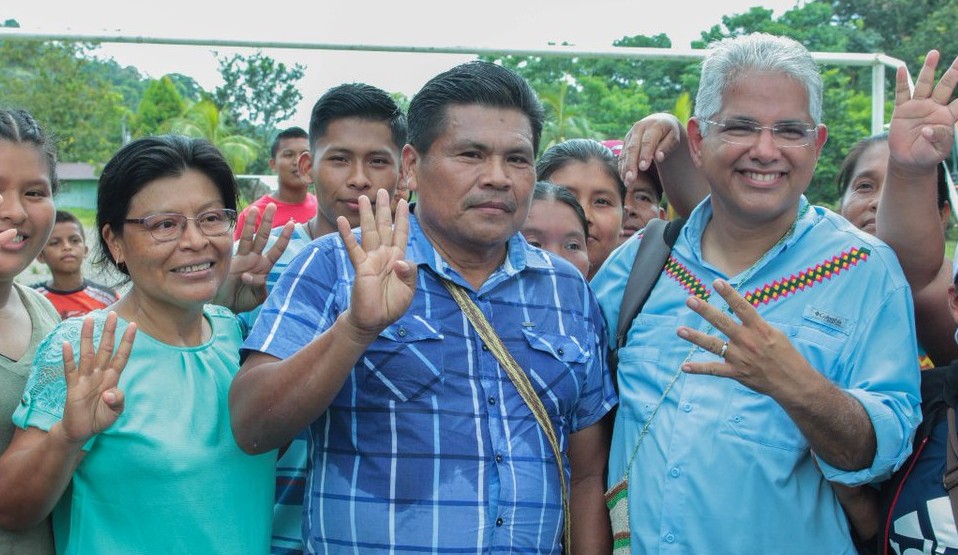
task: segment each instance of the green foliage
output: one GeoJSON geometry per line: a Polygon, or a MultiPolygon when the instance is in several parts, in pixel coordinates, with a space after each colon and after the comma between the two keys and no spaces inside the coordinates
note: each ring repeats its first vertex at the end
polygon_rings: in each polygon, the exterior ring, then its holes
{"type": "Polygon", "coordinates": [[[219,58],[219,70],[224,82],[222,86],[215,88],[213,99],[217,105],[237,117],[236,123],[240,129],[253,132],[264,147],[276,130],[276,123],[288,119],[293,115],[302,96],[297,87],[297,83],[304,75],[304,66],[299,64],[289,67],[260,52],[248,56],[234,55],[230,57],[219,58]]]}
{"type": "Polygon", "coordinates": [[[131,119],[132,132],[134,137],[140,137],[159,134],[169,131],[172,120],[181,116],[186,108],[186,104],[178,92],[176,87],[170,77],[166,76],[158,80],[152,80],[147,87],[140,102],[136,113],[131,119]]]}
{"type": "Polygon", "coordinates": [[[394,92],[389,95],[405,115],[409,113],[408,112],[409,106],[411,99],[404,94],[400,92],[394,92]]]}
{"type": "Polygon", "coordinates": [[[554,144],[573,138],[587,137],[594,136],[588,121],[581,114],[577,107],[570,105],[567,101],[570,84],[563,80],[558,86],[550,88],[539,93],[539,97],[549,117],[545,121],[540,142],[540,153],[554,144]]]}
{"type": "Polygon", "coordinates": [[[97,66],[100,62],[91,56],[94,46],[75,43],[0,41],[0,97],[4,105],[25,108],[47,129],[59,139],[60,159],[102,165],[121,145],[122,119],[131,111],[125,106],[123,96],[97,66]]]}
{"type": "Polygon", "coordinates": [[[258,142],[244,135],[236,134],[229,124],[227,114],[223,111],[211,100],[203,100],[188,107],[185,114],[171,122],[171,128],[173,132],[197,138],[205,138],[215,145],[223,154],[233,170],[237,174],[245,173],[248,165],[257,157],[260,151],[260,146],[258,142]]]}
{"type": "Polygon", "coordinates": [[[177,73],[173,73],[163,76],[171,80],[177,92],[182,99],[187,102],[197,102],[209,95],[192,77],[177,73]]]}

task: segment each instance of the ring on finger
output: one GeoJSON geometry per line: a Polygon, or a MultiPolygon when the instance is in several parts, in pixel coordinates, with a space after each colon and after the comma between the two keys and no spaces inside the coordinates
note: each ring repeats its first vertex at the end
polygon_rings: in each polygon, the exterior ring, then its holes
{"type": "Polygon", "coordinates": [[[728,342],[724,342],[718,354],[719,358],[725,358],[726,355],[729,347],[729,343],[728,342]]]}

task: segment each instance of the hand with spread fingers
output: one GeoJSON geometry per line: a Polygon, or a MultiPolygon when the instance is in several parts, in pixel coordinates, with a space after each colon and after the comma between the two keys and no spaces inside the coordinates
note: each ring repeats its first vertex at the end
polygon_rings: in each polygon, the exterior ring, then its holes
{"type": "Polygon", "coordinates": [[[721,335],[711,335],[683,326],[678,329],[679,336],[721,357],[720,361],[686,363],[683,370],[693,374],[707,374],[731,378],[757,392],[772,395],[782,388],[784,380],[795,380],[798,373],[817,374],[781,331],[767,323],[749,302],[724,280],[717,280],[714,284],[715,289],[728,304],[737,321],[728,314],[694,296],[689,298],[687,305],[711,324],[721,335]]]}
{"type": "Polygon", "coordinates": [[[861,403],[840,389],[812,367],[782,332],[763,319],[751,304],[725,280],[715,280],[713,286],[726,302],[738,321],[719,309],[695,297],[688,298],[687,306],[705,319],[728,340],[683,326],[676,331],[680,337],[724,358],[720,361],[684,363],[682,370],[690,374],[704,374],[731,378],[756,392],[770,396],[785,410],[808,441],[811,448],[821,459],[838,468],[849,470],[867,468],[872,463],[877,447],[874,427],[861,403]]]}
{"type": "Polygon", "coordinates": [[[935,84],[935,72],[940,56],[938,51],[932,50],[927,55],[912,92],[908,88],[907,67],[899,66],[896,76],[895,108],[889,129],[889,147],[892,162],[908,169],[930,169],[934,171],[936,165],[950,154],[954,138],[955,125],[958,120],[958,100],[951,101],[952,95],[958,83],[958,57],[944,73],[939,81],[935,84]]]}
{"type": "Polygon", "coordinates": [[[84,443],[91,437],[110,427],[124,410],[124,394],[117,387],[120,375],[128,361],[136,331],[136,324],[129,324],[122,337],[118,348],[114,351],[117,316],[111,311],[106,319],[99,347],[93,348],[94,319],[88,316],[84,320],[81,331],[79,365],[75,363],[73,348],[67,341],[63,345],[64,374],[67,386],[67,397],[60,426],[65,439],[74,443],[84,443]]]}
{"type": "Polygon", "coordinates": [[[271,203],[264,210],[262,221],[256,226],[258,211],[257,207],[251,207],[248,216],[245,220],[240,239],[231,260],[229,274],[217,293],[217,298],[212,302],[228,307],[236,313],[249,311],[262,304],[267,295],[266,280],[270,270],[286,249],[295,226],[292,221],[286,222],[279,237],[269,249],[265,249],[269,239],[277,206],[271,203]]]}
{"type": "Polygon", "coordinates": [[[358,243],[345,217],[339,217],[337,221],[338,229],[356,273],[346,317],[358,339],[372,340],[384,329],[404,314],[411,304],[416,287],[417,267],[404,260],[409,231],[409,215],[408,204],[403,199],[398,203],[394,224],[390,210],[389,193],[381,188],[377,193],[375,216],[368,198],[364,196],[359,197],[361,239],[362,243],[358,243]]]}

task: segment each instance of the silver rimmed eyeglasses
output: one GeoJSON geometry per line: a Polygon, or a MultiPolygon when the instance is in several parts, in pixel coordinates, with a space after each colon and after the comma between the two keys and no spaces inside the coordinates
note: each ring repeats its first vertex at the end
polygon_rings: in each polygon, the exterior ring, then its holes
{"type": "Polygon", "coordinates": [[[801,122],[785,123],[779,123],[772,126],[762,126],[750,121],[733,119],[720,122],[704,119],[705,124],[717,127],[717,137],[726,143],[743,146],[754,146],[764,130],[769,130],[774,144],[782,148],[791,148],[808,146],[814,142],[816,127],[801,122]]]}
{"type": "Polygon", "coordinates": [[[203,212],[194,217],[190,217],[177,213],[163,213],[155,214],[141,218],[129,218],[123,221],[127,223],[143,225],[156,241],[163,242],[173,241],[179,239],[184,231],[189,221],[193,221],[204,236],[212,237],[226,235],[232,230],[235,225],[237,214],[235,210],[229,209],[212,209],[203,212]]]}

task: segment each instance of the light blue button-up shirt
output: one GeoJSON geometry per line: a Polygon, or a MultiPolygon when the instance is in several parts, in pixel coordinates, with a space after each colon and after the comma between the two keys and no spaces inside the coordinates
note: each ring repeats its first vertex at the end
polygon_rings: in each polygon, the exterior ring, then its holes
{"type": "MultiPolygon", "coordinates": [[[[634,553],[697,553],[854,554],[847,521],[828,481],[857,485],[885,476],[898,467],[910,452],[910,440],[920,416],[918,367],[911,292],[891,249],[824,208],[801,210],[792,236],[777,246],[744,284],[741,276],[726,276],[701,258],[701,236],[712,212],[709,199],[694,211],[676,243],[670,261],[629,332],[627,345],[619,352],[618,382],[620,399],[610,459],[610,486],[628,474],[631,540],[634,553]],[[852,472],[834,468],[812,454],[807,440],[777,402],[728,378],[680,373],[655,417],[629,468],[641,429],[689,352],[693,361],[715,360],[715,355],[697,348],[675,335],[680,324],[707,332],[709,324],[684,305],[692,293],[723,309],[726,302],[711,287],[716,278],[726,279],[752,302],[762,317],[782,331],[815,369],[864,406],[876,431],[877,452],[871,468],[852,472]]],[[[638,234],[616,250],[592,282],[608,322],[617,322],[625,283],[641,238],[638,234]]]]}
{"type": "MultiPolygon", "coordinates": [[[[506,262],[475,292],[434,250],[412,215],[407,258],[419,267],[417,290],[409,311],[381,333],[363,356],[326,412],[310,426],[308,484],[303,534],[308,552],[327,553],[561,553],[562,521],[561,493],[555,460],[544,434],[491,351],[487,350],[437,276],[441,275],[466,287],[540,395],[557,433],[563,454],[568,451],[569,434],[598,422],[617,402],[605,364],[605,329],[598,303],[582,277],[569,263],[529,246],[518,233],[509,241],[506,262]]],[[[317,240],[300,252],[276,283],[244,347],[285,359],[332,325],[349,303],[354,273],[340,238],[332,235],[317,240]]],[[[563,470],[569,475],[568,459],[564,457],[563,470]]]]}

